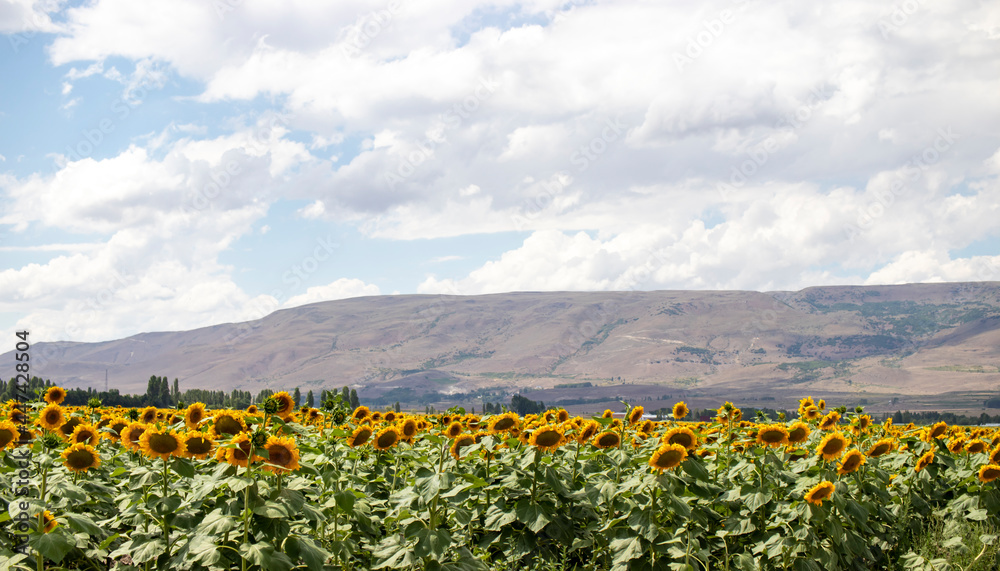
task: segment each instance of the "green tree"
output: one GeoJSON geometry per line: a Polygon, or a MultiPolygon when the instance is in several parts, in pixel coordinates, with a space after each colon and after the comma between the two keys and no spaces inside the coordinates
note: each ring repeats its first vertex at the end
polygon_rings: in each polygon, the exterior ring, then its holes
{"type": "Polygon", "coordinates": [[[349,401],[351,404],[352,409],[356,409],[360,406],[360,402],[357,393],[355,389],[350,389],[349,397],[349,401]]]}
{"type": "Polygon", "coordinates": [[[296,387],[293,392],[293,398],[296,407],[300,406],[302,398],[301,392],[299,387],[296,387]]]}
{"type": "Polygon", "coordinates": [[[306,405],[311,408],[314,408],[315,404],[315,402],[314,395],[312,390],[309,390],[307,394],[306,401],[306,405]]]}

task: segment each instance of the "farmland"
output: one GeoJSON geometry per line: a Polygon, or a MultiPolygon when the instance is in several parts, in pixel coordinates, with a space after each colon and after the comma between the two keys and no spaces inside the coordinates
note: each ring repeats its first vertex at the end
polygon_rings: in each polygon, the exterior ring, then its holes
{"type": "Polygon", "coordinates": [[[740,409],[726,402],[710,422],[686,422],[687,406],[677,402],[672,421],[643,419],[643,407],[625,404],[596,417],[574,417],[561,408],[523,417],[510,413],[480,416],[456,409],[437,415],[349,408],[332,398],[319,409],[298,406],[283,392],[248,410],[209,410],[197,403],[177,409],[60,406],[62,388],[52,387],[43,402],[5,406],[0,424],[5,536],[0,564],[19,569],[496,569],[995,569],[998,561],[996,514],[1000,504],[1000,434],[995,428],[876,424],[861,410],[834,409],[808,397],[799,403],[798,418],[743,418],[740,409]],[[25,470],[30,474],[31,497],[15,497],[25,470]],[[26,539],[23,554],[12,550],[26,539]]]}

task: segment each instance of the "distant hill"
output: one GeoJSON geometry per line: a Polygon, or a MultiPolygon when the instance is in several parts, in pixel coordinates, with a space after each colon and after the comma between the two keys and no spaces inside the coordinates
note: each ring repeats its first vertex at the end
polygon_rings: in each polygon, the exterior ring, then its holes
{"type": "Polygon", "coordinates": [[[302,392],[349,385],[377,404],[398,400],[415,406],[449,399],[507,402],[514,391],[551,405],[562,401],[598,406],[617,397],[652,400],[647,409],[673,404],[654,401],[687,399],[690,404],[717,407],[724,399],[765,406],[787,405],[805,394],[834,397],[838,404],[863,403],[875,409],[936,407],[977,411],[983,401],[1000,393],[1000,282],[817,287],[794,292],[694,291],[608,292],[529,292],[474,296],[399,295],[356,298],[319,303],[275,312],[259,320],[179,332],[142,333],[125,339],[96,343],[57,342],[33,344],[33,373],[68,387],[103,389],[106,370],[112,386],[124,392],[142,393],[151,374],[180,379],[181,388],[261,390],[301,387],[302,392]]]}

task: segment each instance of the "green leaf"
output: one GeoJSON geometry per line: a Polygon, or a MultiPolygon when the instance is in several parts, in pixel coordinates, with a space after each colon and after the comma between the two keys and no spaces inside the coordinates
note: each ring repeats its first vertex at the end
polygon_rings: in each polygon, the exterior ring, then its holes
{"type": "Polygon", "coordinates": [[[533,532],[538,533],[551,521],[548,515],[541,505],[534,503],[528,498],[523,498],[517,501],[515,511],[517,519],[526,525],[533,532]]]}
{"type": "Polygon", "coordinates": [[[192,462],[186,458],[175,458],[172,462],[172,468],[176,473],[185,478],[194,478],[196,471],[192,462]]]}
{"type": "Polygon", "coordinates": [[[341,490],[334,493],[334,496],[338,509],[347,514],[352,513],[355,502],[357,498],[352,491],[341,490]]]}
{"type": "Polygon", "coordinates": [[[978,508],[970,510],[966,516],[967,519],[975,521],[984,521],[989,518],[987,510],[978,508]]]}
{"type": "Polygon", "coordinates": [[[233,529],[236,524],[235,518],[228,516],[222,514],[221,509],[216,509],[206,516],[197,527],[197,534],[220,535],[233,529]]]}
{"type": "Polygon", "coordinates": [[[641,541],[638,537],[635,536],[612,540],[609,547],[614,554],[613,562],[616,567],[627,565],[628,562],[642,556],[644,551],[641,541]]]}
{"type": "Polygon", "coordinates": [[[441,559],[452,542],[451,536],[447,529],[428,529],[426,527],[416,533],[417,542],[414,548],[414,554],[418,557],[424,558],[433,556],[436,559],[441,559]]]}
{"type": "Polygon", "coordinates": [[[655,517],[652,506],[650,509],[634,509],[628,518],[628,525],[641,536],[650,541],[654,541],[659,533],[659,528],[655,521],[655,517]]]}
{"type": "Polygon", "coordinates": [[[269,518],[275,519],[289,517],[295,514],[293,514],[288,512],[285,505],[272,501],[268,501],[253,508],[253,513],[269,518]]]}
{"type": "Polygon", "coordinates": [[[67,512],[61,516],[68,520],[69,527],[77,531],[83,532],[93,537],[99,537],[103,535],[102,529],[95,524],[89,516],[67,512]]]}
{"type": "Polygon", "coordinates": [[[314,570],[322,571],[325,561],[333,556],[332,554],[316,544],[314,541],[308,538],[301,538],[294,536],[290,536],[285,542],[284,547],[286,552],[290,557],[303,559],[309,569],[314,570]]]}
{"type": "Polygon", "coordinates": [[[253,544],[245,543],[239,547],[240,554],[253,564],[258,565],[263,569],[270,571],[289,571],[293,566],[293,564],[286,554],[276,551],[272,545],[265,543],[257,543],[253,544]]]}
{"type": "Polygon", "coordinates": [[[29,545],[44,556],[46,558],[58,563],[64,558],[67,553],[75,547],[75,542],[67,534],[55,531],[48,533],[39,533],[33,534],[29,539],[29,545]]]}
{"type": "Polygon", "coordinates": [[[772,497],[770,493],[756,492],[746,497],[744,501],[746,506],[750,511],[752,513],[756,511],[770,501],[772,497]]]}
{"type": "Polygon", "coordinates": [[[120,533],[115,533],[110,536],[100,543],[99,548],[100,550],[104,550],[108,548],[116,539],[120,537],[120,533]]]}
{"type": "Polygon", "coordinates": [[[154,560],[166,551],[166,544],[163,539],[158,537],[149,539],[143,542],[134,550],[130,554],[131,558],[137,563],[143,563],[154,560]]]}
{"type": "Polygon", "coordinates": [[[439,475],[426,468],[419,468],[416,474],[414,482],[414,487],[418,494],[429,504],[439,492],[441,487],[441,483],[439,475]]]}
{"type": "Polygon", "coordinates": [[[505,526],[515,521],[516,517],[514,513],[502,510],[495,505],[492,505],[487,509],[485,525],[487,530],[494,531],[500,531],[505,526]]]}
{"type": "Polygon", "coordinates": [[[688,456],[686,460],[681,464],[681,468],[688,474],[698,480],[705,481],[709,481],[711,478],[702,459],[696,456],[688,456]]]}

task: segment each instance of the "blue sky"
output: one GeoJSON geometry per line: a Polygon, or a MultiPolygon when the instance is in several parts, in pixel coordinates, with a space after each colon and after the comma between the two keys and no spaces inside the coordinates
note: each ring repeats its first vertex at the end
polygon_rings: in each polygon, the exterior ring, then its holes
{"type": "Polygon", "coordinates": [[[35,340],[95,341],[258,318],[275,309],[363,295],[490,293],[512,291],[701,289],[790,290],[816,285],[1000,280],[1000,105],[1000,6],[969,0],[946,4],[844,1],[834,13],[817,4],[731,0],[700,2],[365,2],[141,0],[0,0],[0,331],[31,330],[35,340]]]}

